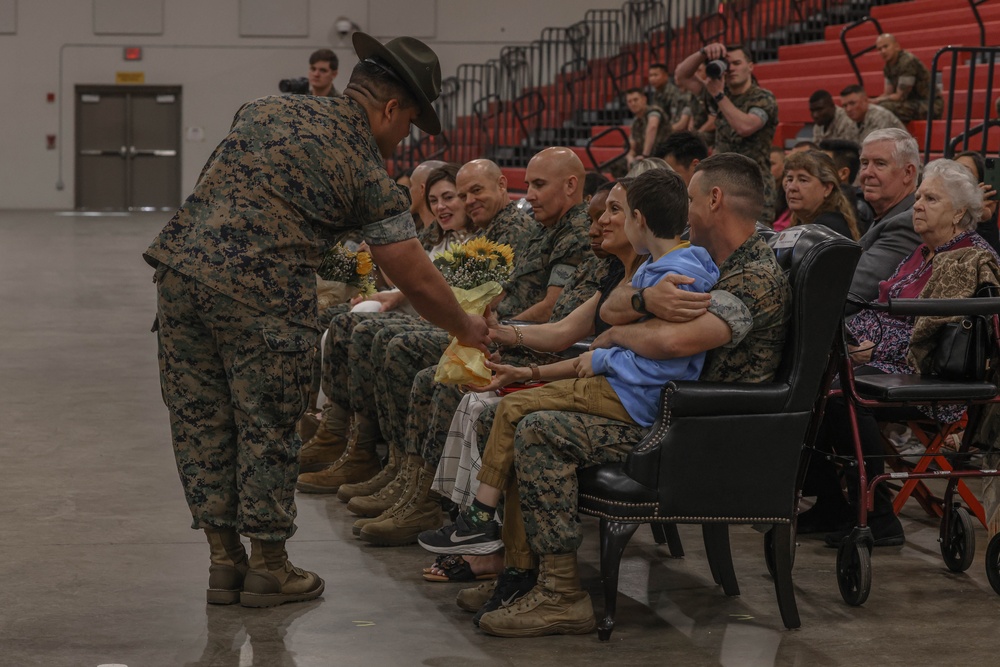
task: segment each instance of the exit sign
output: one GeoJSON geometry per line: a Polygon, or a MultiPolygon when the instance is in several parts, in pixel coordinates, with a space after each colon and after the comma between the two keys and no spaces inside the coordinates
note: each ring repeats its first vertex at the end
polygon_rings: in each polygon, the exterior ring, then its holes
{"type": "Polygon", "coordinates": [[[142,47],[124,47],[124,61],[138,61],[142,60],[142,47]]]}

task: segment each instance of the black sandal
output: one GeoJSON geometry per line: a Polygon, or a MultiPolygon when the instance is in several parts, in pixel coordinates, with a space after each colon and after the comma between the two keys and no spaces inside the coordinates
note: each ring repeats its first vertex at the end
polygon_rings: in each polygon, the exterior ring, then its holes
{"type": "Polygon", "coordinates": [[[470,565],[459,555],[440,555],[435,559],[433,567],[443,571],[443,575],[433,573],[431,568],[425,568],[423,574],[425,580],[433,582],[465,582],[491,580],[497,578],[497,573],[487,573],[476,575],[472,570],[470,565]]]}

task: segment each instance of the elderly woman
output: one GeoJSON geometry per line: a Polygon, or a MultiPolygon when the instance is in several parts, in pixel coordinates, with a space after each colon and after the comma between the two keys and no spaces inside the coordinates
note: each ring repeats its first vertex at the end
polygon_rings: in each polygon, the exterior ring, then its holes
{"type": "MultiPolygon", "coordinates": [[[[983,195],[968,170],[952,160],[938,160],[927,164],[913,210],[913,227],[923,241],[910,256],[901,262],[892,276],[880,284],[878,301],[884,303],[891,298],[959,298],[972,296],[976,285],[985,279],[995,283],[1000,275],[995,251],[974,231],[983,211],[983,195]]],[[[918,372],[907,359],[916,320],[912,317],[900,317],[865,309],[848,323],[848,330],[857,343],[850,346],[856,375],[885,373],[910,374],[918,372]]],[[[827,545],[837,546],[849,531],[856,513],[855,498],[857,482],[847,484],[852,496],[850,504],[842,495],[833,464],[814,455],[803,494],[818,496],[814,507],[799,516],[798,533],[834,531],[826,536],[827,545]]],[[[876,492],[873,511],[868,514],[868,522],[873,534],[875,546],[899,546],[905,541],[902,526],[893,511],[890,494],[885,485],[879,485],[876,492]]],[[[829,400],[817,444],[822,451],[846,447],[851,440],[844,399],[839,397],[829,400]]],[[[866,455],[883,454],[882,438],[875,417],[870,410],[858,408],[857,417],[862,449],[866,455]]],[[[900,408],[879,411],[879,417],[892,420],[924,418],[930,408],[900,408]]],[[[963,408],[938,408],[932,418],[952,423],[961,417],[963,408]]],[[[865,461],[868,478],[882,473],[884,468],[881,458],[872,458],[865,461]]]]}
{"type": "Polygon", "coordinates": [[[805,224],[821,224],[853,240],[858,240],[859,234],[855,218],[855,208],[841,190],[836,165],[827,154],[813,150],[795,152],[786,158],[781,182],[791,217],[789,227],[805,224]]]}

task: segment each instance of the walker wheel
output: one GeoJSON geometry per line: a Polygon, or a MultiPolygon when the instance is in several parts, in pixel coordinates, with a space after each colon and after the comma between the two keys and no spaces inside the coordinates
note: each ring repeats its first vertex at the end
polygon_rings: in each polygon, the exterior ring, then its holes
{"type": "Polygon", "coordinates": [[[954,572],[964,572],[971,566],[975,553],[975,532],[970,514],[964,507],[956,506],[951,511],[950,521],[948,521],[948,535],[944,534],[946,522],[942,519],[940,547],[943,559],[947,567],[954,572]]]}
{"type": "Polygon", "coordinates": [[[860,606],[867,600],[871,587],[871,551],[866,545],[845,539],[838,548],[837,561],[837,573],[839,589],[845,602],[852,606],[860,606]]]}
{"type": "Polygon", "coordinates": [[[997,594],[1000,594],[1000,534],[996,534],[990,541],[986,553],[986,572],[990,585],[997,594]]]}

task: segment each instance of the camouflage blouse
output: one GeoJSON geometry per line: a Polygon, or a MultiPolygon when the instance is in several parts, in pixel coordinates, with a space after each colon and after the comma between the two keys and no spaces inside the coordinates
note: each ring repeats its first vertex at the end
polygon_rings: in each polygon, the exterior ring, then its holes
{"type": "Polygon", "coordinates": [[[408,240],[416,235],[407,194],[389,177],[362,107],[348,97],[268,96],[245,104],[236,114],[229,134],[214,151],[202,171],[195,189],[143,255],[150,264],[165,264],[249,306],[307,326],[317,326],[315,272],[325,252],[344,230],[360,228],[364,239],[373,246],[408,240]]]}

